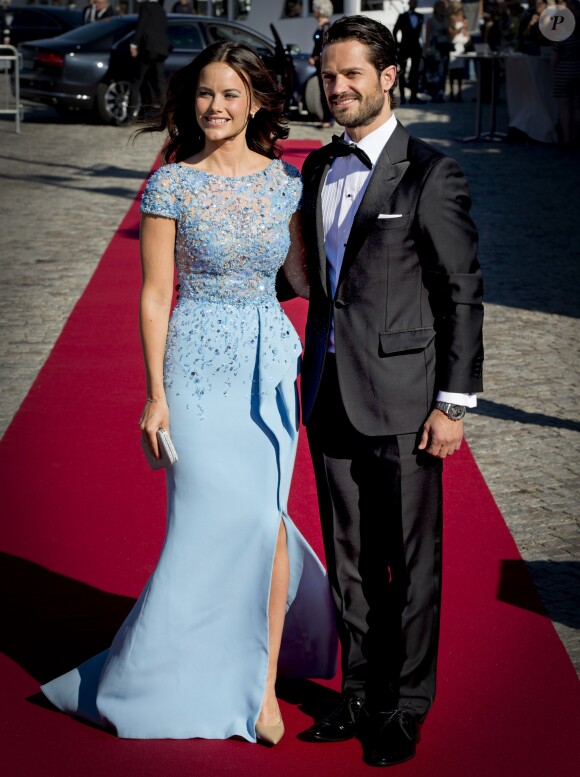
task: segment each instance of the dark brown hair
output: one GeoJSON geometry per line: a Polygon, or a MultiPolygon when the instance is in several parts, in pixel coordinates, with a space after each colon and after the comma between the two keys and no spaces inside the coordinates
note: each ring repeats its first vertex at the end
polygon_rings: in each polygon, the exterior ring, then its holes
{"type": "MultiPolygon", "coordinates": [[[[397,46],[392,34],[386,26],[374,19],[360,15],[343,16],[335,22],[324,32],[323,47],[338,42],[352,40],[357,40],[367,47],[369,60],[379,76],[386,67],[393,66],[397,67],[397,46]]],[[[396,108],[400,102],[396,91],[398,84],[398,71],[393,85],[389,91],[390,104],[391,108],[396,108]]]]}
{"type": "Polygon", "coordinates": [[[288,136],[287,120],[284,116],[284,90],[275,81],[257,52],[249,45],[241,42],[221,41],[208,46],[190,63],[174,73],[169,82],[165,101],[160,112],[147,127],[138,130],[136,134],[166,131],[168,136],[161,153],[164,162],[180,162],[201,151],[205,143],[205,137],[196,120],[194,102],[200,74],[203,68],[213,62],[223,62],[233,69],[240,77],[246,86],[249,97],[253,96],[261,106],[254,118],[249,120],[246,129],[246,142],[250,149],[269,158],[280,157],[281,150],[275,142],[288,136]]]}

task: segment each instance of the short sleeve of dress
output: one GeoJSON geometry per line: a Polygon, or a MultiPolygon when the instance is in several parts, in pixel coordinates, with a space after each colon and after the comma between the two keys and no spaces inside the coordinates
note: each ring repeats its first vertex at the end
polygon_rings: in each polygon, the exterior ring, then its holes
{"type": "Polygon", "coordinates": [[[179,183],[176,175],[170,166],[163,166],[153,173],[147,182],[140,206],[141,213],[165,217],[172,219],[178,219],[180,215],[179,183]]]}
{"type": "Polygon", "coordinates": [[[297,168],[287,162],[283,162],[284,171],[286,175],[287,179],[286,197],[290,207],[290,212],[293,213],[298,209],[301,203],[302,193],[302,182],[300,174],[297,168]]]}

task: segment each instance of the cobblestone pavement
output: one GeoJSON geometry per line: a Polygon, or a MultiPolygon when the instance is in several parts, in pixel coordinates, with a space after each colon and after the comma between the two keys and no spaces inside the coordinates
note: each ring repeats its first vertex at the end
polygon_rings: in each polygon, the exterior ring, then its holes
{"type": "MultiPolygon", "coordinates": [[[[549,614],[575,666],[580,674],[579,539],[580,400],[579,383],[580,302],[577,264],[580,229],[577,188],[580,153],[532,144],[462,143],[457,140],[473,133],[474,108],[469,89],[465,103],[400,108],[398,117],[415,134],[458,159],[469,177],[481,240],[480,255],[486,282],[485,391],[466,425],[468,442],[514,537],[549,614]]],[[[0,353],[0,435],[6,430],[154,160],[159,142],[147,136],[130,145],[131,130],[62,121],[52,110],[28,105],[21,135],[15,135],[11,120],[0,120],[0,152],[2,240],[0,259],[1,348],[0,353]]],[[[329,138],[331,132],[293,121],[290,138],[329,138]]],[[[498,129],[506,128],[506,108],[499,105],[498,129]]]]}

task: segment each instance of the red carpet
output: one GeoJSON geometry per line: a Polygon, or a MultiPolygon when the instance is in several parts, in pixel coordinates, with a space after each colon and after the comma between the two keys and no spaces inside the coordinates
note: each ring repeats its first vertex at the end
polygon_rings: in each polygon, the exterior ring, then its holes
{"type": "MultiPolygon", "coordinates": [[[[94,276],[0,446],[0,479],[3,531],[1,541],[1,631],[0,770],[7,777],[149,777],[296,776],[340,777],[375,773],[361,763],[358,742],[316,747],[294,739],[333,699],[339,683],[297,682],[280,689],[288,736],[273,750],[239,741],[123,741],[47,709],[37,691],[39,684],[105,647],[154,566],[164,531],[163,475],[151,473],[140,450],[137,423],[142,407],[144,387],[138,333],[138,203],[134,203],[108,248],[94,276]]],[[[549,620],[544,615],[512,539],[466,445],[446,466],[445,555],[444,597],[438,698],[423,730],[423,741],[414,760],[397,768],[396,774],[418,777],[561,777],[578,774],[580,700],[575,672],[549,620]]],[[[306,439],[302,434],[291,504],[292,516],[318,552],[322,553],[306,439]]],[[[298,163],[311,143],[287,143],[287,159],[298,163]]],[[[303,326],[305,304],[296,301],[286,307],[299,329],[303,326]]]]}

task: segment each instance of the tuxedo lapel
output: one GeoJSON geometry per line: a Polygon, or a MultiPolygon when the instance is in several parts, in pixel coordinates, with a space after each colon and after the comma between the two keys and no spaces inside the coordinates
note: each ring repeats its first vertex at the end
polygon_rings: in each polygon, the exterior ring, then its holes
{"type": "Polygon", "coordinates": [[[388,204],[408,167],[410,163],[407,157],[407,150],[409,135],[398,122],[397,126],[378,159],[365,193],[355,216],[346,247],[342,266],[338,282],[338,287],[352,265],[370,229],[375,222],[379,213],[383,211],[388,204]]]}

